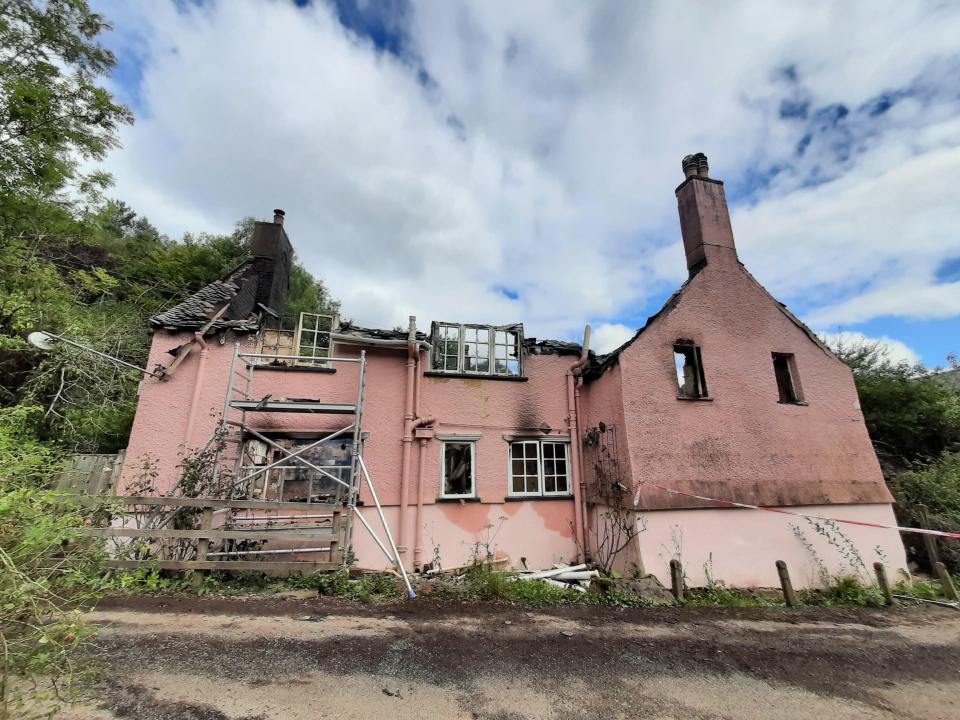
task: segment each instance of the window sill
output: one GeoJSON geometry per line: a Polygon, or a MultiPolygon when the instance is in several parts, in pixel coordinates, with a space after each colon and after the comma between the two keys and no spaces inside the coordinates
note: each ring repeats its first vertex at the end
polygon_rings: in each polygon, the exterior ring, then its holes
{"type": "Polygon", "coordinates": [[[435,371],[425,371],[424,376],[429,377],[462,379],[504,381],[519,382],[528,382],[527,376],[515,376],[469,373],[458,373],[435,371]]]}
{"type": "Polygon", "coordinates": [[[437,497],[434,503],[480,503],[481,499],[477,497],[437,497]]]}
{"type": "Polygon", "coordinates": [[[533,495],[521,496],[509,495],[504,498],[504,502],[513,502],[555,500],[573,500],[573,494],[567,494],[565,495],[533,495]]]}
{"type": "Polygon", "coordinates": [[[690,397],[677,395],[677,399],[683,401],[701,401],[711,402],[715,399],[711,396],[697,397],[690,397]]]}
{"type": "Polygon", "coordinates": [[[303,365],[273,365],[268,364],[264,365],[258,365],[254,366],[254,371],[266,370],[267,371],[294,372],[318,373],[325,374],[334,374],[337,372],[336,368],[330,367],[319,367],[303,365]]]}
{"type": "Polygon", "coordinates": [[[804,406],[804,407],[809,405],[808,401],[799,400],[797,401],[790,401],[786,402],[778,401],[778,404],[785,405],[804,406]]]}

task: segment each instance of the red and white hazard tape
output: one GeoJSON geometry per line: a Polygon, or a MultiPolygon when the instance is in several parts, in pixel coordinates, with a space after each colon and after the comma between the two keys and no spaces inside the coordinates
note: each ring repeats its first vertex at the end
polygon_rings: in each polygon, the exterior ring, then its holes
{"type": "Polygon", "coordinates": [[[789,510],[777,507],[761,506],[703,496],[666,487],[659,484],[647,481],[641,481],[634,496],[634,506],[639,506],[640,492],[643,485],[649,485],[667,493],[689,497],[726,506],[758,510],[839,523],[897,530],[901,532],[930,535],[955,539],[960,539],[960,532],[941,531],[928,529],[898,526],[860,520],[827,517],[789,510]]]}

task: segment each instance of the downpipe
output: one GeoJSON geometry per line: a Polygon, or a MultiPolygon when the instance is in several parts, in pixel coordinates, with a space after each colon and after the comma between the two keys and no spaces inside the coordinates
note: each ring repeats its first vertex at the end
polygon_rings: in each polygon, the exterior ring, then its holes
{"type": "Polygon", "coordinates": [[[584,338],[580,357],[577,362],[572,365],[566,375],[568,414],[568,427],[571,440],[571,461],[573,480],[573,490],[575,509],[575,531],[580,559],[585,559],[587,552],[585,541],[585,513],[581,487],[582,479],[580,421],[578,417],[577,384],[580,379],[579,374],[589,361],[589,345],[591,329],[590,325],[586,325],[584,331],[584,338]]]}

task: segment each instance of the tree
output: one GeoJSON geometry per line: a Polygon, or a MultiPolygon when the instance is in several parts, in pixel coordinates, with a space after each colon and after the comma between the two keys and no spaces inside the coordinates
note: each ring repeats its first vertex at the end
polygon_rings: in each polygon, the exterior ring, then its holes
{"type": "MultiPolygon", "coordinates": [[[[18,190],[47,194],[58,190],[77,177],[78,160],[83,159],[100,159],[117,144],[117,131],[121,125],[132,122],[132,113],[96,82],[115,65],[114,54],[96,41],[96,37],[110,26],[102,16],[90,10],[85,0],[3,0],[0,4],[0,193],[18,190]]],[[[94,174],[84,180],[102,185],[108,178],[102,174],[94,174]]]]}
{"type": "Polygon", "coordinates": [[[934,458],[960,441],[960,394],[920,364],[892,361],[885,345],[878,341],[851,341],[841,339],[833,343],[833,351],[853,372],[865,420],[878,455],[887,467],[888,472],[902,469],[912,462],[934,458]]]}

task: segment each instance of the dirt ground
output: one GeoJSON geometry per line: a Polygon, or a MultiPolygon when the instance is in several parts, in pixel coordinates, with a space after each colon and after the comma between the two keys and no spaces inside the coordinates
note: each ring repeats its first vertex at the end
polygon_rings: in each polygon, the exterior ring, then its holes
{"type": "Polygon", "coordinates": [[[667,720],[905,718],[955,720],[960,717],[960,612],[933,608],[882,610],[680,609],[563,608],[533,611],[523,607],[419,601],[382,606],[364,606],[328,599],[137,597],[107,599],[92,617],[103,627],[97,642],[106,680],[95,689],[97,697],[59,715],[67,720],[134,718],[141,720],[292,720],[326,718],[482,719],[487,720],[618,718],[667,720]]]}

